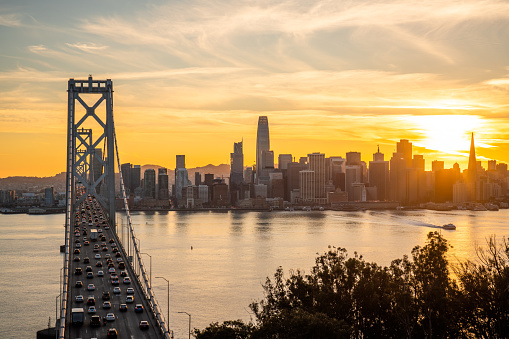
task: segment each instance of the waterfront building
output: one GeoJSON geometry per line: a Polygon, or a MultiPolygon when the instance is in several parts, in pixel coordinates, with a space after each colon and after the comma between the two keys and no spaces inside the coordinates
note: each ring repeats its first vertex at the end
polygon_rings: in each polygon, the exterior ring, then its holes
{"type": "Polygon", "coordinates": [[[362,182],[362,169],[361,165],[346,165],[345,168],[345,189],[348,194],[348,197],[349,201],[354,201],[354,199],[353,184],[362,182]]]}
{"type": "Polygon", "coordinates": [[[284,186],[283,173],[281,172],[274,172],[269,174],[270,179],[269,184],[269,194],[268,194],[270,198],[284,198],[284,186]]]}
{"type": "Polygon", "coordinates": [[[141,166],[139,165],[132,165],[131,169],[130,184],[131,193],[140,192],[137,189],[141,187],[141,166]]]}
{"type": "Polygon", "coordinates": [[[259,197],[263,198],[267,198],[268,186],[264,184],[254,184],[254,196],[255,198],[259,197]]]}
{"type": "Polygon", "coordinates": [[[286,175],[286,179],[285,200],[290,201],[294,201],[291,197],[291,192],[298,190],[300,191],[300,176],[299,172],[307,169],[307,165],[299,162],[292,162],[287,165],[286,175]]]}
{"type": "Polygon", "coordinates": [[[49,187],[44,189],[44,200],[45,206],[50,207],[54,206],[55,202],[55,200],[54,187],[49,187]]]}
{"type": "Polygon", "coordinates": [[[384,201],[388,200],[389,198],[390,179],[389,162],[384,160],[384,154],[380,152],[379,147],[377,153],[373,153],[373,161],[369,161],[369,183],[371,187],[377,187],[376,196],[375,200],[384,201]]]}
{"type": "Polygon", "coordinates": [[[126,196],[127,198],[130,194],[131,190],[131,167],[132,167],[130,163],[125,163],[121,165],[121,169],[123,182],[126,196]]]}
{"type": "Polygon", "coordinates": [[[185,155],[176,155],[175,181],[175,191],[174,195],[176,199],[178,207],[186,206],[188,202],[183,200],[183,189],[192,184],[188,178],[188,173],[185,167],[185,155]]]}
{"type": "Polygon", "coordinates": [[[153,169],[146,169],[144,173],[144,197],[147,198],[151,198],[155,199],[156,185],[156,177],[155,170],[153,169]]]}
{"type": "MultiPolygon", "coordinates": [[[[268,167],[263,158],[263,151],[270,151],[270,144],[269,131],[268,120],[267,116],[260,116],[258,122],[257,136],[256,151],[256,182],[260,184],[260,180],[264,175],[263,170],[268,167]]],[[[273,153],[272,156],[272,169],[273,167],[273,153]]]]}
{"type": "Polygon", "coordinates": [[[327,157],[325,162],[326,174],[326,182],[331,181],[335,188],[341,188],[343,191],[345,188],[345,171],[346,159],[339,156],[332,156],[328,158],[327,157]]]}
{"type": "Polygon", "coordinates": [[[158,169],[158,199],[161,200],[168,200],[169,198],[169,188],[168,183],[169,185],[168,178],[167,169],[162,167],[158,169]]]}
{"type": "Polygon", "coordinates": [[[390,200],[399,202],[402,204],[407,204],[407,171],[406,160],[401,153],[395,152],[390,161],[390,200]]]}
{"type": "Polygon", "coordinates": [[[198,197],[202,202],[203,204],[207,204],[209,201],[209,186],[205,185],[199,185],[198,188],[198,197]]]}
{"type": "Polygon", "coordinates": [[[230,185],[237,185],[244,182],[243,173],[244,169],[243,146],[243,141],[234,144],[234,152],[230,154],[230,185]]]}
{"type": "Polygon", "coordinates": [[[315,172],[314,178],[315,180],[314,187],[315,191],[314,195],[315,203],[320,204],[326,204],[325,185],[326,180],[325,161],[325,154],[321,153],[313,153],[308,155],[308,169],[315,172]]]}
{"type": "Polygon", "coordinates": [[[314,203],[316,196],[315,197],[316,191],[315,184],[316,186],[315,172],[311,170],[304,170],[299,172],[300,180],[300,198],[303,204],[309,204],[314,203]]]}

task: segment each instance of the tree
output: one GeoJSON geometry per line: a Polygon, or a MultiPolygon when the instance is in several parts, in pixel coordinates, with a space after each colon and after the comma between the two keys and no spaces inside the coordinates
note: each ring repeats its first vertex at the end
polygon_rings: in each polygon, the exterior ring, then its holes
{"type": "Polygon", "coordinates": [[[492,236],[487,241],[487,250],[477,247],[477,258],[476,262],[468,260],[455,267],[455,272],[463,289],[459,299],[461,304],[458,308],[461,312],[461,325],[478,338],[509,338],[509,242],[504,238],[501,245],[497,244],[496,238],[492,236]]]}
{"type": "Polygon", "coordinates": [[[246,324],[241,320],[235,320],[233,321],[224,321],[221,325],[216,322],[209,325],[208,327],[201,331],[196,328],[194,332],[196,339],[245,339],[249,338],[254,328],[252,324],[246,324]]]}

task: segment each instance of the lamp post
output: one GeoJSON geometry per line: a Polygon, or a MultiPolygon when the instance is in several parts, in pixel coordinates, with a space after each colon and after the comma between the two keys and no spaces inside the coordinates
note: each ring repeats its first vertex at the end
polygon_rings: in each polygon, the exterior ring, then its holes
{"type": "Polygon", "coordinates": [[[164,279],[167,283],[167,292],[168,296],[167,305],[167,320],[166,318],[168,333],[170,329],[169,322],[169,315],[170,297],[170,285],[169,280],[163,277],[155,277],[157,278],[164,279]]]}
{"type": "Polygon", "coordinates": [[[191,338],[191,314],[187,313],[188,312],[184,312],[180,311],[182,312],[176,312],[179,313],[184,313],[188,315],[189,317],[189,339],[191,338]]]}
{"type": "Polygon", "coordinates": [[[58,299],[61,295],[61,292],[60,294],[56,296],[55,312],[55,322],[56,320],[57,319],[58,319],[57,315],[58,303],[58,299]]]}
{"type": "Polygon", "coordinates": [[[152,258],[150,254],[144,252],[140,252],[140,254],[145,254],[149,256],[150,260],[150,288],[152,291],[152,258]]]}

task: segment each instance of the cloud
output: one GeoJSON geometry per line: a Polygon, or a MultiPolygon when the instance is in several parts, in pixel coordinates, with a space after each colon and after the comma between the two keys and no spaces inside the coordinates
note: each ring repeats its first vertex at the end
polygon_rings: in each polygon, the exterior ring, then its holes
{"type": "Polygon", "coordinates": [[[0,26],[11,27],[18,27],[22,26],[21,17],[17,14],[0,14],[0,26]]]}
{"type": "Polygon", "coordinates": [[[75,48],[82,51],[92,53],[100,51],[102,51],[108,48],[108,46],[94,43],[88,43],[78,42],[73,44],[69,43],[66,43],[66,45],[72,48],[75,48]]]}

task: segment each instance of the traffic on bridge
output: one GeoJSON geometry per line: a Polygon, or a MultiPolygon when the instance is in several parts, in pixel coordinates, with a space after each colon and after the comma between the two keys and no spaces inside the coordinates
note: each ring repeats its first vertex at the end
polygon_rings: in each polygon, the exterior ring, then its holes
{"type": "Polygon", "coordinates": [[[68,338],[161,338],[162,334],[153,317],[149,311],[150,307],[139,285],[132,280],[137,279],[131,267],[127,262],[125,253],[105,213],[96,198],[90,195],[76,209],[74,217],[74,229],[71,239],[71,264],[69,284],[70,295],[68,308],[70,315],[67,319],[68,338]]]}

